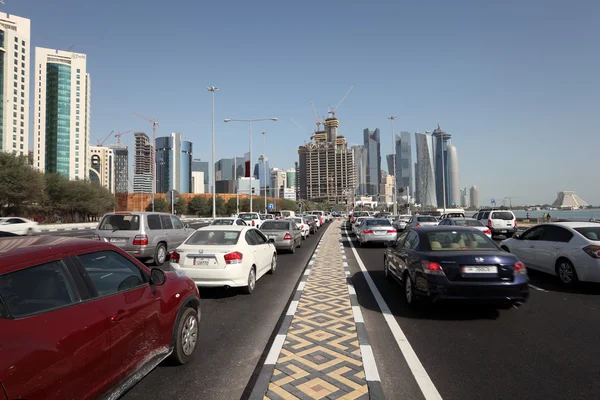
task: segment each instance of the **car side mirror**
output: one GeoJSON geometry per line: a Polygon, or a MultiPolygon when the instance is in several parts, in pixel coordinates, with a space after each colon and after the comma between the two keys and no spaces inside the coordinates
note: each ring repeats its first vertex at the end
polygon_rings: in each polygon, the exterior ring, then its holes
{"type": "Polygon", "coordinates": [[[166,276],[163,270],[162,270],[158,268],[152,268],[151,271],[151,278],[150,283],[153,285],[159,286],[164,284],[166,280],[166,276]]]}
{"type": "Polygon", "coordinates": [[[275,239],[273,238],[269,238],[268,241],[268,243],[275,243],[275,239]]]}

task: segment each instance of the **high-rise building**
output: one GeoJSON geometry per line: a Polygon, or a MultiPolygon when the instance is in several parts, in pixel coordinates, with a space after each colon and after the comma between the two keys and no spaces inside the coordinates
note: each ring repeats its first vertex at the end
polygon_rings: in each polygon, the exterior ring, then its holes
{"type": "Polygon", "coordinates": [[[364,146],[367,151],[367,192],[366,194],[374,196],[379,195],[381,163],[381,157],[380,132],[378,128],[373,131],[366,129],[363,131],[364,141],[364,146]]]}
{"type": "Polygon", "coordinates": [[[427,133],[423,134],[415,132],[416,154],[417,160],[415,164],[416,186],[417,202],[424,206],[438,206],[436,194],[433,145],[432,137],[427,133]]]}
{"type": "Polygon", "coordinates": [[[175,190],[181,193],[192,193],[192,143],[183,139],[181,133],[171,133],[170,136],[156,138],[156,160],[157,182],[157,193],[166,193],[171,190],[175,190]]]}
{"type": "Polygon", "coordinates": [[[142,132],[134,132],[134,138],[135,142],[134,146],[135,152],[134,158],[133,183],[133,189],[134,193],[152,193],[153,188],[152,183],[153,176],[152,159],[153,146],[146,134],[142,132]]]}
{"type": "Polygon", "coordinates": [[[215,164],[215,172],[217,181],[228,180],[234,180],[233,165],[233,159],[219,159],[215,164]]]}
{"type": "Polygon", "coordinates": [[[286,188],[295,188],[296,186],[296,170],[293,168],[286,170],[286,188]]]}
{"type": "Polygon", "coordinates": [[[264,154],[258,157],[258,162],[255,166],[254,173],[254,177],[259,180],[259,186],[262,194],[266,188],[270,187],[270,171],[268,158],[264,154]]]}
{"type": "Polygon", "coordinates": [[[472,186],[470,189],[470,206],[475,208],[479,208],[479,204],[478,189],[476,186],[472,186]]]}
{"type": "Polygon", "coordinates": [[[209,180],[210,176],[209,171],[209,166],[208,162],[204,162],[199,159],[194,159],[192,162],[192,173],[197,172],[203,172],[203,183],[204,187],[202,192],[201,189],[196,187],[193,182],[192,187],[192,193],[205,193],[212,192],[209,187],[209,180]]]}
{"type": "Polygon", "coordinates": [[[88,163],[89,167],[89,178],[90,182],[103,186],[108,189],[111,193],[115,193],[115,172],[114,163],[115,161],[114,152],[110,147],[96,146],[90,146],[88,155],[89,157],[88,163]]]}
{"type": "Polygon", "coordinates": [[[353,146],[352,149],[355,167],[355,171],[356,185],[355,195],[359,196],[363,196],[367,195],[367,177],[368,155],[368,150],[363,146],[353,146]]]}
{"type": "Polygon", "coordinates": [[[458,154],[455,145],[448,145],[448,164],[449,190],[449,205],[453,207],[459,206],[461,202],[460,195],[459,167],[458,154]]]}
{"type": "Polygon", "coordinates": [[[394,168],[394,155],[392,154],[386,156],[388,167],[388,172],[396,177],[396,184],[399,189],[403,188],[408,190],[408,195],[413,195],[413,170],[412,153],[411,136],[409,132],[401,132],[401,135],[395,135],[396,158],[396,164],[394,168]]]}
{"type": "Polygon", "coordinates": [[[379,193],[380,193],[378,201],[388,203],[393,203],[393,196],[394,176],[381,171],[381,181],[379,193]]]}
{"type": "Polygon", "coordinates": [[[315,132],[309,143],[299,147],[298,151],[299,157],[299,165],[297,177],[298,181],[298,191],[299,199],[340,204],[345,204],[351,200],[355,189],[355,170],[353,156],[344,137],[337,135],[339,121],[332,114],[324,123],[326,130],[315,132]]]}
{"type": "Polygon", "coordinates": [[[191,193],[196,194],[200,194],[205,193],[204,176],[204,172],[202,171],[192,171],[192,186],[191,193]]]}
{"type": "Polygon", "coordinates": [[[129,177],[128,179],[129,166],[128,147],[125,145],[120,145],[116,144],[108,146],[108,147],[113,150],[114,156],[114,181],[115,193],[129,193],[129,177]]]}
{"type": "Polygon", "coordinates": [[[286,171],[275,168],[270,169],[271,184],[270,185],[274,192],[268,194],[276,197],[280,197],[281,189],[287,187],[287,176],[286,171]]]}
{"type": "Polygon", "coordinates": [[[460,191],[461,199],[460,205],[465,208],[469,207],[469,201],[468,190],[466,187],[460,191]]]}
{"type": "Polygon", "coordinates": [[[86,179],[88,175],[88,153],[90,133],[90,100],[91,86],[90,77],[86,69],[86,54],[36,47],[34,67],[35,71],[34,130],[34,167],[43,172],[59,173],[72,179],[86,179]]]}
{"type": "Polygon", "coordinates": [[[451,183],[449,177],[449,167],[448,146],[450,145],[451,135],[443,131],[438,124],[438,127],[433,132],[432,136],[434,145],[435,179],[436,195],[438,207],[444,207],[444,182],[445,184],[445,195],[446,205],[450,204],[450,189],[451,183]]]}
{"type": "MultiPolygon", "coordinates": [[[[29,104],[30,82],[30,20],[5,13],[0,13],[0,151],[26,156],[29,149],[29,104]]],[[[44,149],[35,149],[41,151],[44,149]]]]}

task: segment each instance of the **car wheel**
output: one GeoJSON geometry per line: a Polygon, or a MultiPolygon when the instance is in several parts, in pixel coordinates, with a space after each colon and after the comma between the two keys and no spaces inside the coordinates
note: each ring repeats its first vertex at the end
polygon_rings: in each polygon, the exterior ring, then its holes
{"type": "Polygon", "coordinates": [[[162,266],[166,260],[167,256],[167,251],[166,247],[164,243],[159,243],[155,249],[154,262],[157,266],[162,266]]]}
{"type": "Polygon", "coordinates": [[[302,246],[302,240],[299,240],[298,243],[298,248],[301,248],[302,246]]]}
{"type": "Polygon", "coordinates": [[[271,267],[269,271],[270,275],[271,274],[275,273],[275,271],[277,267],[277,258],[276,254],[273,254],[272,260],[271,263],[271,267]]]}
{"type": "Polygon", "coordinates": [[[296,250],[296,246],[295,243],[296,242],[292,243],[290,250],[289,250],[291,254],[295,254],[296,250]]]}
{"type": "Polygon", "coordinates": [[[562,258],[557,261],[556,271],[559,278],[563,284],[567,285],[571,285],[577,282],[578,280],[576,271],[573,265],[568,259],[562,258]]]}
{"type": "Polygon", "coordinates": [[[389,262],[388,260],[384,258],[384,273],[385,277],[387,280],[391,280],[391,276],[389,270],[389,262]]]}
{"type": "Polygon", "coordinates": [[[412,307],[416,306],[418,302],[418,300],[415,294],[414,288],[411,277],[408,273],[405,273],[404,285],[405,299],[408,305],[412,307]]]}
{"type": "Polygon", "coordinates": [[[196,348],[198,336],[198,313],[192,308],[186,308],[182,314],[179,320],[176,333],[173,353],[171,356],[172,360],[178,364],[184,364],[192,359],[196,348]]]}
{"type": "Polygon", "coordinates": [[[246,294],[252,294],[255,288],[256,282],[256,274],[254,266],[250,269],[248,277],[247,286],[243,287],[243,292],[246,294]]]}
{"type": "Polygon", "coordinates": [[[27,236],[32,236],[34,232],[32,228],[29,228],[26,233],[27,236]]]}

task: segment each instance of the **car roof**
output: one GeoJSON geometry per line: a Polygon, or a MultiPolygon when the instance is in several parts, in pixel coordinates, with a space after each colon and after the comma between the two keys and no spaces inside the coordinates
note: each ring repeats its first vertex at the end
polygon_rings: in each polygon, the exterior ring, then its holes
{"type": "Polygon", "coordinates": [[[47,257],[81,250],[82,248],[86,249],[105,250],[113,250],[115,247],[109,243],[87,239],[59,236],[42,235],[35,236],[0,237],[0,273],[6,268],[38,259],[47,257]]]}
{"type": "Polygon", "coordinates": [[[545,224],[548,225],[556,225],[565,227],[570,228],[574,228],[595,227],[600,227],[600,223],[590,222],[589,222],[567,221],[569,222],[556,222],[549,224],[545,224]]]}
{"type": "Polygon", "coordinates": [[[235,217],[217,217],[213,220],[236,220],[241,218],[235,217]]]}
{"type": "Polygon", "coordinates": [[[201,227],[197,229],[197,231],[204,230],[216,230],[237,231],[241,231],[247,229],[251,229],[255,228],[251,226],[237,225],[209,225],[207,226],[201,227]]]}
{"type": "Polygon", "coordinates": [[[157,212],[135,211],[130,211],[132,212],[126,211],[122,211],[124,212],[112,212],[104,214],[104,216],[109,215],[152,215],[156,214],[165,215],[171,215],[176,216],[172,214],[165,212],[161,212],[155,211],[157,212]]]}
{"type": "Polygon", "coordinates": [[[446,219],[457,220],[463,220],[478,221],[477,219],[469,217],[451,217],[446,219]]]}
{"type": "Polygon", "coordinates": [[[414,227],[410,229],[418,232],[422,232],[424,233],[436,231],[448,231],[473,232],[473,228],[472,227],[452,226],[437,225],[435,226],[428,226],[414,227]]]}

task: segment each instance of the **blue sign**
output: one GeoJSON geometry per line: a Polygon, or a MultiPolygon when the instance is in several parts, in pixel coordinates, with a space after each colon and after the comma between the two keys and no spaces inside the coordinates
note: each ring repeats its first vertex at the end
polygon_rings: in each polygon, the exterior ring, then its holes
{"type": "Polygon", "coordinates": [[[495,199],[491,199],[491,204],[494,205],[496,204],[496,200],[495,199]]]}
{"type": "Polygon", "coordinates": [[[273,203],[269,203],[268,205],[268,209],[270,210],[274,209],[274,205],[273,203]]]}

